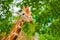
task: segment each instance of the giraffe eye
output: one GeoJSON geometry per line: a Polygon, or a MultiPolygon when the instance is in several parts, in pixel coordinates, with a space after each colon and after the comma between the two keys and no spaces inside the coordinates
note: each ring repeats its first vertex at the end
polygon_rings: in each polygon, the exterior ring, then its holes
{"type": "Polygon", "coordinates": [[[22,13],[22,15],[25,15],[25,13],[22,13]]]}

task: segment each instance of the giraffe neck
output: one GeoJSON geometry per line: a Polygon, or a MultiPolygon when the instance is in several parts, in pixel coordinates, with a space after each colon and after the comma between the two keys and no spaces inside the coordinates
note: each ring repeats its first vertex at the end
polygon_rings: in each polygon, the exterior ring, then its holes
{"type": "Polygon", "coordinates": [[[6,39],[7,40],[16,40],[17,37],[22,28],[22,26],[24,22],[22,18],[22,16],[16,23],[14,27],[6,39]]]}

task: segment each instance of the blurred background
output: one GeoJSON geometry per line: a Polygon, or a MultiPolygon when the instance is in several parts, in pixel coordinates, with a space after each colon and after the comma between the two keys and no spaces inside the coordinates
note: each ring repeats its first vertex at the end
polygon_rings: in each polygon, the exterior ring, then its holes
{"type": "Polygon", "coordinates": [[[35,36],[35,40],[60,40],[60,0],[0,0],[0,39],[1,40],[1,38],[2,38],[8,35],[14,26],[14,25],[17,19],[18,20],[20,17],[21,16],[15,13],[16,12],[21,12],[22,10],[22,6],[26,4],[28,5],[30,10],[31,10],[33,19],[33,22],[31,23],[25,22],[23,26],[22,30],[26,35],[27,37],[34,36],[35,36]]]}

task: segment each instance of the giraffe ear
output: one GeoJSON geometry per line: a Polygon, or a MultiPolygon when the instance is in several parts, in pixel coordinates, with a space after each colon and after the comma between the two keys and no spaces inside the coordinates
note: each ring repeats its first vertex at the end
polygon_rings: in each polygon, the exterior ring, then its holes
{"type": "Polygon", "coordinates": [[[29,13],[29,8],[30,7],[26,6],[26,13],[29,13]]]}
{"type": "Polygon", "coordinates": [[[22,10],[25,11],[25,6],[24,7],[23,5],[22,10]]]}

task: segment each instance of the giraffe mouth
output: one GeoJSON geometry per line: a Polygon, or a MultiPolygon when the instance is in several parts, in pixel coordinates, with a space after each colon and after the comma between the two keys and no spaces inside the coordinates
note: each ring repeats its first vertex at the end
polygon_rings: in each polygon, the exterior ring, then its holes
{"type": "Polygon", "coordinates": [[[30,23],[33,22],[32,17],[30,20],[30,23]]]}
{"type": "Polygon", "coordinates": [[[32,21],[29,22],[32,23],[32,21]]]}

